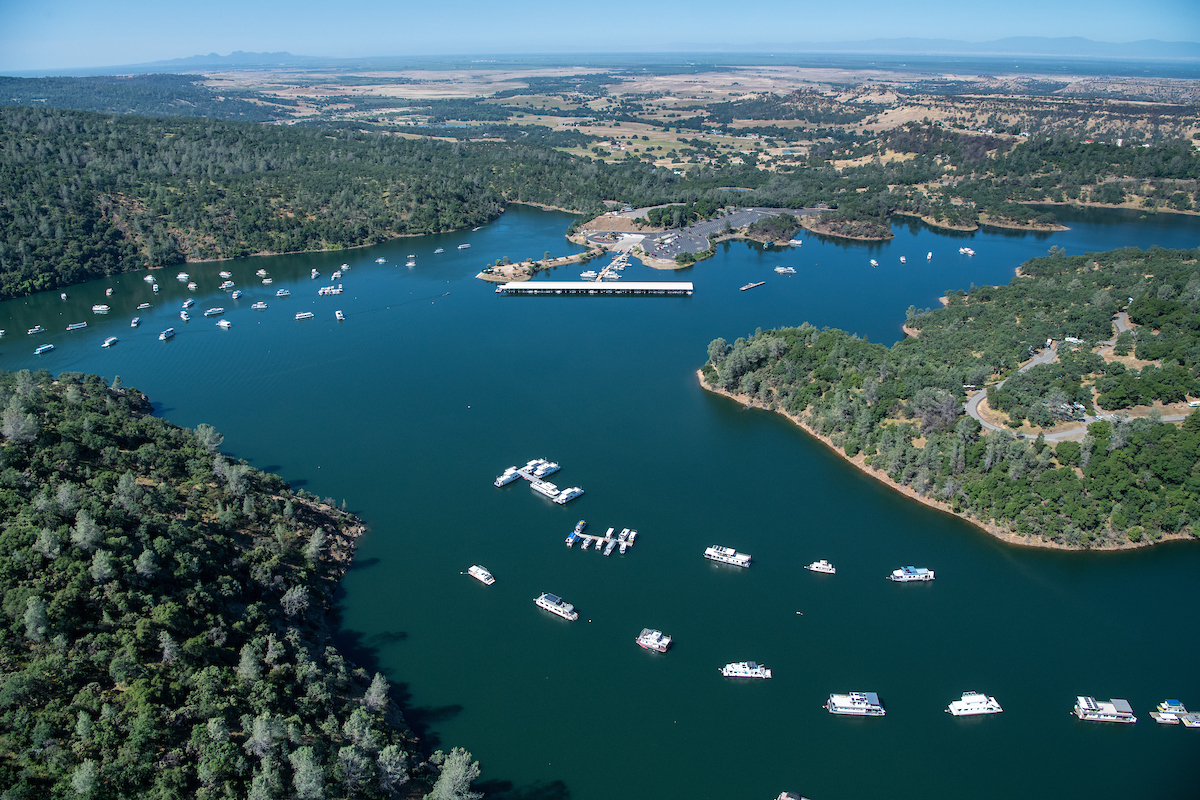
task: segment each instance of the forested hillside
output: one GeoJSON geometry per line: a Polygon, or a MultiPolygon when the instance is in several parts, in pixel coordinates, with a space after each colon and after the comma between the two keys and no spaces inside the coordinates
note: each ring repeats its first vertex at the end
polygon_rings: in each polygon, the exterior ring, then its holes
{"type": "MultiPolygon", "coordinates": [[[[8,800],[55,798],[378,798],[403,796],[430,777],[382,677],[352,667],[332,645],[323,620],[361,528],[354,517],[306,493],[293,494],[282,480],[220,455],[221,436],[208,426],[186,431],[151,415],[143,395],[95,376],[0,373],[0,505],[0,603],[0,783],[8,800]]],[[[446,780],[466,786],[479,770],[461,750],[444,759],[446,780]]]]}
{"type": "Polygon", "coordinates": [[[1015,376],[990,396],[1016,416],[1051,425],[1058,410],[1077,401],[1090,408],[1093,388],[1115,395],[1114,380],[1137,382],[1142,399],[1174,400],[1199,393],[1200,349],[1192,345],[1200,322],[1200,251],[1124,250],[1074,257],[1054,254],[1025,263],[1021,276],[1005,287],[978,287],[951,295],[948,307],[922,313],[910,307],[907,323],[920,332],[888,348],[843,331],[808,326],[761,332],[731,344],[720,338],[710,344],[702,376],[713,386],[800,418],[851,457],[863,454],[867,465],[923,496],[946,503],[954,511],[987,524],[1073,546],[1102,546],[1200,531],[1200,415],[1191,415],[1182,428],[1149,417],[1091,424],[1083,441],[1053,445],[1000,431],[983,434],[979,423],[963,414],[964,385],[988,385],[1008,375],[1048,338],[1078,337],[1082,344],[1060,346],[1058,361],[1015,376]],[[1092,353],[1091,343],[1114,337],[1112,317],[1128,304],[1134,321],[1144,318],[1162,326],[1156,333],[1139,329],[1136,350],[1158,362],[1136,371],[1092,353]]]}
{"type": "Polygon", "coordinates": [[[816,147],[806,163],[762,171],[749,153],[737,163],[724,153],[681,174],[631,158],[613,162],[569,155],[553,148],[579,135],[560,131],[502,141],[448,142],[346,128],[304,128],[201,119],[106,116],[75,111],[0,106],[0,298],[49,289],[109,274],[153,265],[270,253],[342,248],[377,243],[393,237],[476,226],[500,214],[507,201],[535,202],[591,214],[604,210],[603,201],[616,199],[639,207],[674,202],[715,209],[730,202],[729,185],[749,189],[737,195],[738,204],[796,208],[826,203],[833,209],[824,221],[827,231],[858,236],[889,236],[889,216],[901,211],[959,224],[973,224],[982,212],[1017,223],[1053,221],[1053,215],[1017,204],[1014,200],[1078,197],[1080,182],[1097,181],[1105,191],[1121,193],[1124,183],[1102,181],[1123,175],[1165,181],[1173,206],[1190,208],[1200,157],[1188,146],[1174,142],[1151,148],[1083,148],[1047,138],[1016,145],[916,126],[890,143],[913,157],[835,168],[826,157],[870,158],[878,143],[816,147]],[[951,167],[961,184],[941,186],[951,167]],[[1056,180],[1068,188],[1049,189],[1056,180]]]}
{"type": "MultiPolygon", "coordinates": [[[[182,74],[149,74],[145,75],[119,76],[21,78],[0,76],[0,106],[6,105],[77,110],[117,114],[137,114],[149,116],[187,116],[262,122],[276,118],[275,109],[263,103],[264,97],[257,93],[228,89],[220,94],[202,85],[203,76],[182,74]]],[[[275,98],[269,98],[274,103],[280,102],[275,98]]]]}

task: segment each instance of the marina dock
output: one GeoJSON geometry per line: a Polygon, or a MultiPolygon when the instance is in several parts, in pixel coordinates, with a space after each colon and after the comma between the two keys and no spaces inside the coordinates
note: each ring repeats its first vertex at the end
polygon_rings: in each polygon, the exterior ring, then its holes
{"type": "Polygon", "coordinates": [[[691,296],[693,292],[693,282],[630,282],[624,283],[593,281],[525,281],[500,284],[494,291],[499,294],[512,295],[603,295],[608,296],[623,295],[646,296],[691,296]]]}
{"type": "Polygon", "coordinates": [[[564,505],[585,492],[581,487],[571,487],[560,490],[554,483],[544,480],[545,477],[560,470],[559,464],[543,459],[532,459],[523,467],[509,466],[494,482],[495,487],[502,487],[520,478],[529,481],[532,489],[559,504],[564,505]]]}
{"type": "Polygon", "coordinates": [[[637,537],[637,531],[624,527],[619,534],[614,534],[615,528],[609,527],[604,535],[588,534],[582,533],[585,523],[581,520],[574,531],[568,535],[565,541],[567,547],[573,547],[576,542],[582,542],[581,549],[586,551],[590,548],[600,551],[606,556],[611,555],[614,549],[619,548],[620,554],[625,554],[628,548],[632,547],[637,537]]]}

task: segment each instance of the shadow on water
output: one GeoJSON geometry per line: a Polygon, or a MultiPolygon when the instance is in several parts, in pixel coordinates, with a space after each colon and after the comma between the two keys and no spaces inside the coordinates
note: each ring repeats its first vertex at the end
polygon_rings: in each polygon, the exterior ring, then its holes
{"type": "Polygon", "coordinates": [[[460,703],[440,706],[412,706],[411,701],[411,694],[408,690],[408,684],[392,685],[392,697],[402,710],[405,720],[419,739],[426,752],[431,752],[441,747],[441,739],[435,728],[457,717],[465,709],[460,703]]]}
{"type": "MultiPolygon", "coordinates": [[[[344,607],[345,591],[339,582],[326,618],[333,644],[353,666],[361,668],[370,674],[381,671],[390,681],[390,696],[400,709],[406,722],[419,739],[425,752],[430,754],[440,746],[440,738],[434,730],[436,726],[451,720],[464,710],[462,705],[457,704],[434,707],[421,707],[412,705],[412,696],[407,683],[397,682],[381,664],[380,654],[383,648],[406,641],[409,633],[402,631],[385,631],[369,634],[347,628],[344,624],[344,607]]],[[[367,559],[365,564],[356,560],[351,569],[378,562],[380,559],[367,559]]]]}
{"type": "Polygon", "coordinates": [[[367,558],[361,559],[355,558],[347,568],[348,571],[357,571],[376,566],[381,563],[381,559],[377,557],[367,558]]]}
{"type": "Polygon", "coordinates": [[[488,780],[475,782],[474,788],[493,800],[570,800],[570,791],[566,784],[560,780],[536,783],[522,787],[515,787],[512,782],[503,780],[488,780]]]}

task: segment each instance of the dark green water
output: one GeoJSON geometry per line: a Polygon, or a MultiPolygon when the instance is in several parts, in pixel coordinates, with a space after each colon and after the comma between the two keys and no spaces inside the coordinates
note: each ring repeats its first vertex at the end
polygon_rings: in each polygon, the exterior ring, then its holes
{"type": "MultiPolygon", "coordinates": [[[[0,368],[96,371],[149,392],[166,418],[187,426],[209,421],[226,434],[225,449],[322,496],[344,498],[370,525],[343,597],[345,640],[391,675],[416,721],[438,746],[464,745],[482,761],[487,788],[543,798],[772,798],[785,788],[815,798],[1196,797],[1200,792],[1200,732],[1153,724],[1147,712],[1168,696],[1200,709],[1199,546],[1185,543],[1118,555],[1015,550],[952,517],[921,507],[862,475],[775,414],[747,411],[698,389],[694,376],[709,340],[807,320],[894,342],[907,305],[931,306],[946,289],[1009,281],[1017,264],[1058,244],[1072,254],[1127,245],[1198,246],[1200,225],[1192,218],[1080,214],[1067,232],[1037,237],[989,230],[961,238],[905,225],[886,246],[844,245],[809,239],[800,250],[765,252],[736,242],[678,277],[697,284],[693,298],[504,298],[471,277],[487,260],[568,253],[565,215],[516,207],[481,231],[403,241],[367,250],[192,266],[199,309],[223,304],[234,328],[223,332],[202,317],[181,324],[176,312],[188,292],[164,269],[157,298],[138,274],[72,288],[65,304],[54,294],[0,304],[0,368]],[[532,494],[523,482],[496,490],[491,481],[507,466],[545,455],[564,464],[556,484],[584,486],[588,493],[564,509],[532,494]],[[594,528],[634,526],[640,540],[626,557],[564,548],[563,539],[580,516],[594,528]],[[1076,694],[1129,698],[1141,720],[1134,727],[1080,723],[1069,713],[1076,694]],[[889,712],[883,720],[832,718],[820,708],[829,692],[878,691],[889,712]],[[967,689],[996,695],[1006,712],[993,718],[953,719],[942,710],[967,689]],[[723,680],[716,668],[734,660],[757,660],[775,670],[772,681],[723,680]],[[533,607],[540,591],[558,592],[580,609],[581,621],[569,624],[533,607]],[[714,542],[754,554],[747,571],[706,563],[700,553],[714,542]],[[317,299],[309,268],[328,273],[349,261],[342,297],[317,299]],[[931,585],[892,585],[882,576],[905,563],[929,566],[939,575],[931,585]],[[645,626],[663,629],[677,642],[666,656],[643,652],[632,641],[645,626]],[[216,290],[218,269],[229,269],[248,295],[236,302],[216,290]],[[459,573],[476,562],[498,577],[488,588],[459,573]],[[800,566],[820,557],[837,564],[837,576],[811,575],[800,566]],[[116,287],[107,319],[88,312],[109,284],[116,287]],[[137,331],[127,325],[141,301],[155,302],[137,331]],[[276,279],[269,293],[252,274],[262,266],[276,279]],[[24,330],[39,322],[52,333],[26,337],[24,330]],[[155,340],[168,325],[180,332],[172,342],[155,340]],[[52,354],[30,355],[44,341],[59,346],[52,354]],[[66,323],[84,319],[87,330],[63,333],[66,323]],[[108,334],[122,339],[111,351],[98,346],[108,334]],[[792,277],[770,271],[780,263],[798,268],[792,277]],[[754,291],[736,291],[751,279],[768,282],[754,291]],[[962,243],[979,252],[974,259],[957,255],[962,243]]],[[[625,280],[665,277],[635,264],[625,280]]]]}

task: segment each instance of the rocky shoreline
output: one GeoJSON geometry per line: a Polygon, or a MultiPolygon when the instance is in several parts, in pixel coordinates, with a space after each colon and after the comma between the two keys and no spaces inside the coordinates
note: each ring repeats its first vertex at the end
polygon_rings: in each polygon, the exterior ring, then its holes
{"type": "Polygon", "coordinates": [[[779,413],[825,445],[839,457],[854,466],[865,474],[911,499],[942,512],[956,516],[996,538],[1013,545],[1048,549],[1078,551],[1105,551],[1132,550],[1164,542],[1192,538],[1186,534],[1165,534],[1161,539],[1154,541],[1145,540],[1135,543],[1127,541],[1121,544],[1090,547],[1071,546],[1043,539],[1039,536],[1024,536],[1016,533],[1006,526],[984,521],[954,510],[949,504],[928,496],[922,496],[909,487],[894,482],[883,472],[865,463],[865,455],[861,453],[850,458],[825,435],[819,433],[798,415],[792,415],[779,408],[771,409],[765,404],[747,395],[733,393],[711,384],[705,378],[701,370],[697,370],[696,374],[701,387],[707,391],[729,398],[748,408],[754,408],[779,413]]]}

